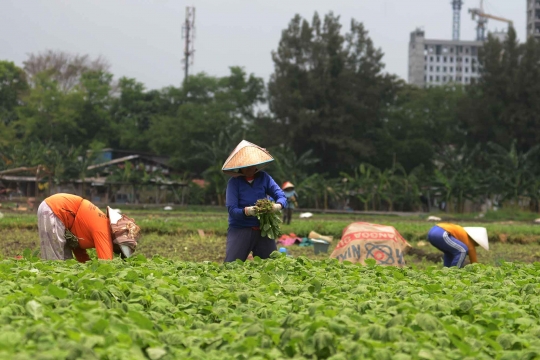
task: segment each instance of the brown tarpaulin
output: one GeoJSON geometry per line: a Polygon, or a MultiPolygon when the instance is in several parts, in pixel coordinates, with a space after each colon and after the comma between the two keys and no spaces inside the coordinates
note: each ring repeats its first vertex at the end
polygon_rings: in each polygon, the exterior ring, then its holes
{"type": "Polygon", "coordinates": [[[343,231],[342,238],[330,256],[332,258],[336,258],[341,261],[345,260],[352,262],[365,264],[365,259],[375,259],[378,265],[393,266],[401,267],[405,265],[404,254],[410,246],[394,227],[390,226],[360,222],[355,222],[346,227],[343,231]]]}

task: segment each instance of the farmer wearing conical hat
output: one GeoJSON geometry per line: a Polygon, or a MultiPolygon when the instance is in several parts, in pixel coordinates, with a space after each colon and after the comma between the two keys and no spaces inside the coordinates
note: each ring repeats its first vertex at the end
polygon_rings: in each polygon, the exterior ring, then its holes
{"type": "Polygon", "coordinates": [[[283,219],[283,223],[290,224],[292,216],[293,209],[298,206],[297,199],[298,201],[298,195],[295,190],[294,184],[288,181],[283,183],[282,188],[287,199],[287,205],[284,211],[283,219]]]}
{"type": "Polygon", "coordinates": [[[488,237],[486,228],[482,227],[462,227],[456,224],[444,223],[439,223],[430,230],[428,234],[428,239],[432,245],[444,253],[443,263],[445,267],[456,266],[460,268],[463,267],[464,261],[468,254],[471,263],[477,263],[477,256],[475,247],[479,245],[489,251],[488,237]]]}
{"type": "Polygon", "coordinates": [[[37,214],[41,253],[42,260],[64,260],[73,259],[73,254],[79,262],[86,262],[90,259],[85,249],[96,248],[97,258],[107,260],[113,258],[113,253],[119,254],[123,258],[130,257],[135,250],[140,233],[140,229],[131,218],[121,214],[117,211],[107,207],[107,215],[91,202],[75,195],[63,193],[58,193],[47,198],[40,204],[37,214]]]}
{"type": "Polygon", "coordinates": [[[268,258],[272,252],[277,250],[275,240],[261,236],[260,223],[256,216],[255,207],[256,200],[266,199],[268,195],[275,199],[274,211],[279,211],[287,206],[287,201],[283,192],[270,175],[261,170],[274,160],[267,150],[244,140],[231,152],[221,169],[224,173],[232,177],[228,182],[226,194],[226,204],[229,215],[225,262],[230,262],[239,259],[245,262],[249,253],[253,251],[253,256],[258,256],[263,259],[268,258]]]}

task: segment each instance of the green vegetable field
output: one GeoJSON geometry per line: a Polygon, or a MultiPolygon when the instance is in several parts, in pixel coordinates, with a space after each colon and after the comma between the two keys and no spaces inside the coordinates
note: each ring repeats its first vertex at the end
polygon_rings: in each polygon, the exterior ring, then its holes
{"type": "Polygon", "coordinates": [[[276,254],[272,259],[223,264],[225,249],[226,213],[148,213],[133,211],[133,215],[144,231],[135,257],[127,260],[97,261],[82,264],[75,262],[43,262],[37,258],[39,246],[35,214],[6,213],[0,221],[0,359],[405,359],[540,359],[540,227],[527,221],[494,221],[482,223],[464,219],[468,223],[487,227],[490,238],[490,252],[481,250],[478,255],[480,263],[457,269],[442,268],[440,253],[429,245],[421,245],[432,224],[418,218],[315,215],[311,220],[297,220],[282,229],[284,233],[294,232],[302,237],[312,230],[339,238],[342,228],[353,221],[371,221],[395,226],[412,244],[414,252],[406,256],[407,268],[380,267],[371,263],[364,266],[328,259],[328,254],[313,255],[313,247],[289,246],[293,259],[276,254]]]}
{"type": "Polygon", "coordinates": [[[462,270],[433,268],[420,270],[341,264],[333,260],[316,261],[303,257],[292,259],[279,256],[272,260],[230,264],[177,262],[158,257],[148,260],[142,257],[108,262],[94,261],[83,265],[75,262],[42,262],[35,258],[0,261],[0,358],[13,359],[283,359],[289,358],[332,359],[532,359],[540,356],[540,264],[503,264],[499,267],[472,265],[462,270]]]}
{"type": "MultiPolygon", "coordinates": [[[[127,209],[126,213],[134,218],[141,227],[143,236],[137,249],[137,254],[142,254],[148,258],[158,255],[174,260],[222,262],[224,258],[227,226],[227,211],[180,211],[166,212],[162,210],[133,210],[127,209]],[[206,236],[202,239],[197,232],[202,229],[206,236]]],[[[456,220],[465,226],[485,226],[488,230],[491,251],[487,252],[482,250],[478,253],[480,263],[495,265],[505,262],[513,262],[517,261],[530,262],[540,261],[540,226],[530,221],[490,221],[478,222],[478,220],[465,218],[456,220]]],[[[394,226],[414,247],[420,240],[425,242],[428,231],[435,224],[425,221],[424,217],[411,215],[407,217],[389,216],[316,214],[310,219],[294,219],[290,225],[281,225],[284,234],[294,233],[301,237],[307,236],[312,230],[325,235],[332,235],[335,239],[339,239],[344,228],[353,221],[365,221],[394,226]]],[[[0,258],[21,255],[24,249],[39,251],[39,240],[37,230],[37,219],[35,214],[6,212],[0,220],[0,258]]],[[[291,246],[288,251],[295,256],[304,256],[323,261],[328,255],[314,255],[312,247],[291,246]]],[[[434,262],[412,253],[406,256],[407,264],[421,267],[432,266],[434,262]]],[[[429,245],[421,248],[422,252],[440,257],[435,261],[441,264],[441,253],[429,245]]],[[[330,247],[330,253],[338,242],[335,240],[330,247]]],[[[455,221],[451,217],[444,221],[455,221]]]]}

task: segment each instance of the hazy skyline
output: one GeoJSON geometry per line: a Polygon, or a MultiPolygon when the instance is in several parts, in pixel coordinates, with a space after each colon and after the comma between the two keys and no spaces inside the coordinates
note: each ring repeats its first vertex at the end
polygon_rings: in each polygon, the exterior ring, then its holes
{"type": "MultiPolygon", "coordinates": [[[[93,57],[102,56],[110,62],[115,79],[125,76],[134,78],[152,89],[172,85],[177,86],[183,81],[181,27],[184,20],[186,6],[196,6],[195,61],[189,73],[205,72],[210,75],[223,76],[229,74],[229,66],[243,66],[247,72],[263,78],[267,82],[273,70],[271,51],[277,48],[282,31],[297,13],[310,21],[316,10],[321,17],[331,11],[340,16],[344,32],[348,31],[351,17],[363,23],[375,45],[385,53],[383,60],[387,71],[407,80],[409,33],[419,26],[423,28],[428,39],[452,39],[452,12],[450,0],[412,0],[407,2],[400,0],[337,0],[333,1],[311,0],[271,0],[267,1],[247,0],[214,1],[206,0],[178,1],[168,0],[0,0],[0,60],[14,61],[20,67],[29,53],[36,53],[49,49],[81,54],[88,54],[93,57]]],[[[519,39],[525,40],[526,14],[526,0],[485,0],[485,11],[513,20],[519,39]]],[[[461,16],[461,40],[475,40],[475,24],[467,9],[479,6],[479,0],[465,0],[461,16]]],[[[489,20],[488,30],[506,29],[506,23],[489,20]]]]}

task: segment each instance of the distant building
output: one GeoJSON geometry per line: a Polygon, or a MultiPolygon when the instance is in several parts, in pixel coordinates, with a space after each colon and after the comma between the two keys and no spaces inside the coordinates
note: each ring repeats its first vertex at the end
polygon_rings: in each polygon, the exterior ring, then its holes
{"type": "Polygon", "coordinates": [[[540,0],[527,0],[527,36],[533,36],[537,39],[540,39],[540,0]]]}
{"type": "Polygon", "coordinates": [[[488,34],[502,43],[503,42],[507,39],[508,35],[507,31],[501,30],[498,30],[491,32],[488,34]]]}
{"type": "Polygon", "coordinates": [[[29,197],[42,199],[55,193],[63,192],[75,194],[85,197],[96,203],[152,203],[156,204],[176,202],[184,205],[188,182],[174,179],[179,177],[168,164],[169,157],[107,148],[100,151],[94,164],[87,166],[87,172],[84,178],[75,177],[58,184],[52,181],[50,172],[42,165],[31,167],[25,167],[13,168],[0,171],[0,201],[12,201],[23,202],[29,197]],[[133,166],[132,170],[126,171],[127,162],[133,166]],[[138,176],[129,176],[138,171],[138,176]]]}
{"type": "Polygon", "coordinates": [[[154,171],[159,170],[167,175],[171,169],[168,165],[169,160],[169,156],[164,156],[141,152],[123,150],[108,148],[104,148],[98,154],[93,166],[88,169],[101,167],[104,163],[111,164],[120,164],[126,161],[137,163],[142,160],[145,162],[145,167],[146,171],[154,171]]]}
{"type": "Polygon", "coordinates": [[[464,84],[474,83],[479,76],[478,49],[484,44],[480,41],[444,40],[433,40],[425,38],[425,33],[422,29],[417,29],[411,33],[409,47],[409,59],[408,82],[419,87],[438,86],[451,83],[464,84]]]}

